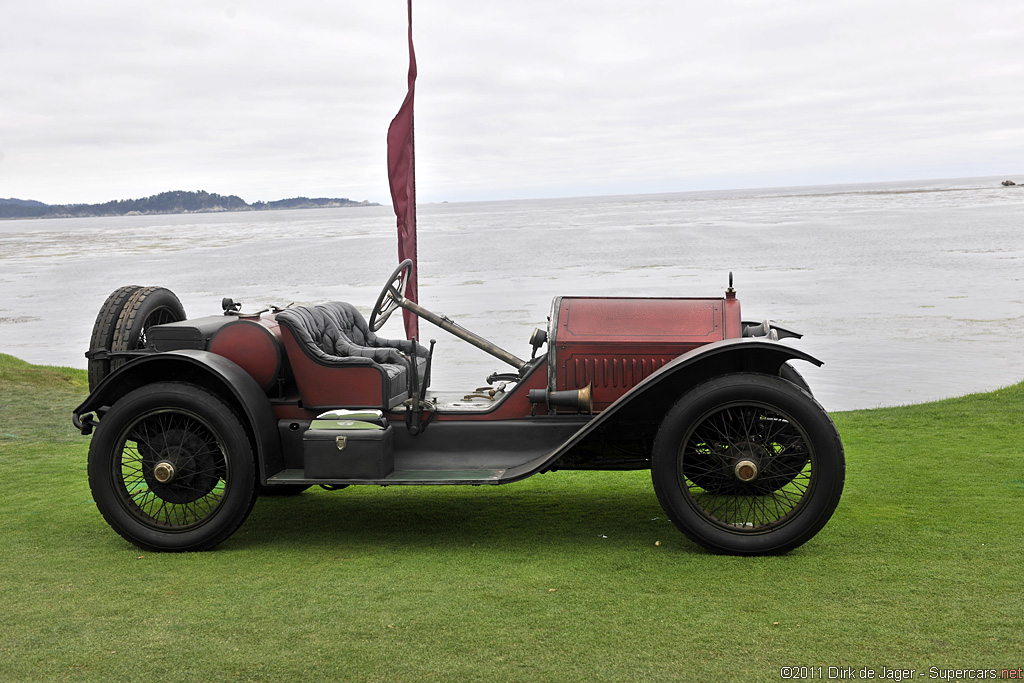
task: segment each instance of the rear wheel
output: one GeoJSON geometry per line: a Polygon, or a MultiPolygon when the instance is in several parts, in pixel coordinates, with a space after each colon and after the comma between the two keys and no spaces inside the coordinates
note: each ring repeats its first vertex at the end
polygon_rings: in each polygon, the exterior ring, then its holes
{"type": "Polygon", "coordinates": [[[92,357],[93,354],[104,354],[111,350],[119,316],[129,298],[142,287],[137,285],[130,285],[121,287],[111,293],[102,305],[95,321],[90,342],[88,366],[88,380],[90,392],[110,373],[110,359],[106,357],[92,357]]]}
{"type": "Polygon", "coordinates": [[[245,521],[257,497],[253,450],[244,427],[229,406],[212,393],[196,385],[180,382],[150,384],[127,394],[104,415],[91,442],[88,461],[89,482],[95,502],[104,518],[121,536],[142,549],[157,551],[205,551],[228,538],[245,521]]]}
{"type": "MultiPolygon", "coordinates": [[[[110,350],[115,352],[132,351],[145,348],[147,343],[146,332],[152,326],[185,320],[185,312],[178,298],[170,290],[160,287],[145,287],[137,290],[128,298],[119,315],[110,350]]],[[[128,361],[124,358],[113,358],[110,362],[110,371],[115,370],[128,361]]]]}
{"type": "Polygon", "coordinates": [[[785,553],[812,538],[828,521],[840,500],[845,476],[845,461],[841,441],[829,416],[811,396],[782,378],[758,374],[735,374],[715,378],[686,393],[666,414],[655,440],[652,461],[652,478],[658,498],[672,522],[690,539],[715,552],[746,555],[785,553]]]}

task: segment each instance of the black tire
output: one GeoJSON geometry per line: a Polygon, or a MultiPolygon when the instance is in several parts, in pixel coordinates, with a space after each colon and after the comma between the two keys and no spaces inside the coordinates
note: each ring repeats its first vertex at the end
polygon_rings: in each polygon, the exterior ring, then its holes
{"type": "Polygon", "coordinates": [[[93,497],[106,522],[124,538],[143,550],[180,552],[209,550],[229,537],[247,518],[257,497],[256,471],[252,445],[239,418],[223,400],[203,388],[183,382],[167,382],[144,386],[124,396],[104,415],[91,442],[88,459],[88,476],[93,497]]]}
{"type": "MultiPolygon", "coordinates": [[[[110,352],[114,336],[120,314],[129,298],[142,287],[138,285],[121,286],[109,295],[101,307],[95,321],[90,342],[89,352],[105,351],[110,352]]],[[[110,373],[110,358],[88,358],[88,380],[90,392],[110,373]]]]}
{"type": "Polygon", "coordinates": [[[714,378],[685,393],[667,413],[656,436],[652,456],[652,478],[658,499],[670,519],[690,539],[713,552],[740,555],[784,554],[809,540],[828,522],[840,500],[845,478],[845,460],[841,440],[827,412],[808,394],[783,378],[760,374],[740,373],[714,378]]]}
{"type": "Polygon", "coordinates": [[[780,368],[779,376],[788,381],[796,385],[811,395],[813,394],[809,385],[803,377],[789,362],[783,364],[780,368]]]}
{"type": "MultiPolygon", "coordinates": [[[[146,332],[151,326],[186,320],[185,312],[178,298],[170,290],[160,287],[143,287],[134,292],[127,300],[119,315],[111,346],[112,352],[131,351],[146,348],[146,332]]],[[[110,363],[110,371],[115,370],[127,362],[127,358],[113,358],[110,363]]]]}

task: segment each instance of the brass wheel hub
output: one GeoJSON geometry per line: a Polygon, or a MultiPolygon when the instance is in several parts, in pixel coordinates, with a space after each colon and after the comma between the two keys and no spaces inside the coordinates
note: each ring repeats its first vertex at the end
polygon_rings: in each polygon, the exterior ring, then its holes
{"type": "Polygon", "coordinates": [[[153,475],[156,480],[161,483],[168,483],[175,477],[175,469],[173,464],[168,461],[164,460],[156,464],[153,471],[153,475]]]}
{"type": "Polygon", "coordinates": [[[734,476],[740,481],[746,483],[750,482],[757,478],[758,474],[758,467],[756,462],[751,459],[741,459],[734,467],[734,476]]]}

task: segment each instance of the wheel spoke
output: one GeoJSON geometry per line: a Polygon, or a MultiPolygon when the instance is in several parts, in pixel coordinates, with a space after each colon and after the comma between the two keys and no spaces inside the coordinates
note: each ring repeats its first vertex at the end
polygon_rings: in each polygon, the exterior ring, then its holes
{"type": "Polygon", "coordinates": [[[143,416],[125,430],[119,458],[115,463],[115,478],[123,484],[123,504],[130,513],[146,525],[163,530],[186,530],[204,522],[216,512],[224,494],[228,470],[225,456],[211,428],[195,415],[182,411],[165,410],[143,416]],[[167,463],[174,472],[170,480],[158,481],[155,471],[158,463],[167,463]]]}
{"type": "Polygon", "coordinates": [[[813,462],[808,441],[798,426],[769,407],[755,404],[737,404],[717,409],[704,417],[690,431],[680,450],[679,477],[687,499],[701,515],[716,525],[740,532],[759,533],[785,523],[806,498],[813,475],[813,462]],[[757,471],[741,480],[738,465],[752,463],[757,471]]]}

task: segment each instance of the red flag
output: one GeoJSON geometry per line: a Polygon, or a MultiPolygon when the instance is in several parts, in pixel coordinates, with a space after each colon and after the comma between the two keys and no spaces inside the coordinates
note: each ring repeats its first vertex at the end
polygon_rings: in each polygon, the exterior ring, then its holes
{"type": "MultiPolygon", "coordinates": [[[[408,32],[409,54],[408,92],[397,114],[389,127],[387,139],[387,155],[389,180],[394,210],[397,218],[399,262],[410,259],[414,262],[405,295],[412,302],[418,301],[418,280],[416,222],[414,132],[413,105],[417,70],[412,38],[412,0],[408,0],[408,32]]],[[[418,317],[407,310],[403,310],[407,338],[418,337],[418,317]]]]}

